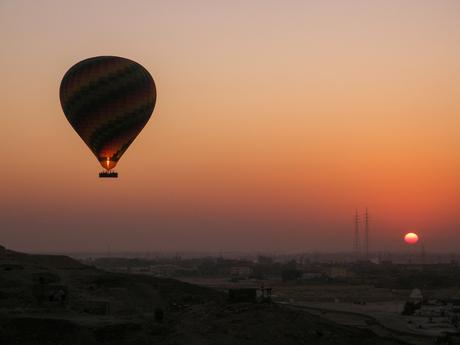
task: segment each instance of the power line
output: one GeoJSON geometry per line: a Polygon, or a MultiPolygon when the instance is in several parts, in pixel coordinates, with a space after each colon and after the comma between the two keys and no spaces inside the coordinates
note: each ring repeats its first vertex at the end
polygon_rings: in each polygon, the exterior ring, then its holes
{"type": "Polygon", "coordinates": [[[364,218],[365,216],[365,256],[366,260],[369,260],[369,217],[368,210],[366,207],[364,218]]]}
{"type": "Polygon", "coordinates": [[[355,222],[354,241],[354,251],[356,260],[359,260],[361,252],[360,233],[359,227],[360,219],[357,208],[354,219],[355,217],[355,222]]]}

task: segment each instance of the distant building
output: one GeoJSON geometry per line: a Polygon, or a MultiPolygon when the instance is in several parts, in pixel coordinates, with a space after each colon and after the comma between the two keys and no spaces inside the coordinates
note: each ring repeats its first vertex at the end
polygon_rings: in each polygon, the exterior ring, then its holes
{"type": "Polygon", "coordinates": [[[272,257],[265,256],[261,256],[259,255],[257,259],[257,262],[262,265],[271,265],[275,262],[274,261],[272,257]]]}
{"type": "Polygon", "coordinates": [[[318,272],[303,272],[301,278],[303,280],[307,280],[318,279],[322,277],[323,276],[322,273],[318,272]]]}
{"type": "Polygon", "coordinates": [[[150,265],[148,269],[148,271],[152,274],[156,276],[169,277],[174,276],[175,274],[180,268],[179,266],[171,264],[165,264],[161,265],[150,265]]]}
{"type": "Polygon", "coordinates": [[[236,266],[230,268],[230,274],[232,277],[245,278],[249,278],[252,274],[253,271],[251,267],[245,266],[236,266]]]}
{"type": "Polygon", "coordinates": [[[348,278],[353,276],[353,273],[346,268],[344,267],[336,266],[338,267],[331,267],[326,270],[325,273],[329,278],[337,279],[340,278],[348,278]]]}

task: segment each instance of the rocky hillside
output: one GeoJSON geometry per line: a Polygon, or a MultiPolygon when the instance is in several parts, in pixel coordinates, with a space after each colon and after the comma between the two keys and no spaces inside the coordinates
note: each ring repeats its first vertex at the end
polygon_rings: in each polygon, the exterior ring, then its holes
{"type": "Polygon", "coordinates": [[[394,344],[398,342],[379,338],[369,332],[337,325],[304,312],[289,310],[273,304],[238,303],[230,305],[224,295],[214,290],[169,279],[163,279],[142,275],[118,274],[106,272],[82,264],[66,256],[40,255],[29,255],[0,248],[0,345],[39,345],[43,344],[80,345],[105,344],[109,345],[177,344],[197,345],[216,344],[372,344],[394,344]]]}

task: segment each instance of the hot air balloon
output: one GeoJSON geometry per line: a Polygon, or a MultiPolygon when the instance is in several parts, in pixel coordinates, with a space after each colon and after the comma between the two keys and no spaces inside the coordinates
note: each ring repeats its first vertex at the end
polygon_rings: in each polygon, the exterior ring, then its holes
{"type": "Polygon", "coordinates": [[[102,177],[119,177],[113,170],[124,153],[146,124],[151,116],[156,102],[156,90],[154,80],[150,74],[143,66],[129,59],[113,56],[99,56],[80,61],[68,70],[61,81],[60,90],[60,102],[66,117],[72,126],[96,157],[105,170],[98,175],[102,177]]]}

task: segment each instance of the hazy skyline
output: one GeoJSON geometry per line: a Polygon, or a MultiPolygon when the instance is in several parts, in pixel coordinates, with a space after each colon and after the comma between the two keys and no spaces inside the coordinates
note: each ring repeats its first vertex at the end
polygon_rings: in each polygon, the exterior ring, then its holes
{"type": "Polygon", "coordinates": [[[456,1],[242,1],[230,2],[200,1],[77,1],[0,1],[0,74],[0,129],[1,137],[0,244],[22,251],[105,251],[109,243],[112,250],[277,250],[351,250],[353,245],[353,216],[356,209],[370,208],[373,250],[400,249],[404,232],[417,231],[430,251],[457,250],[460,239],[458,213],[460,202],[460,3],[456,1]],[[80,60],[97,55],[118,55],[137,61],[147,68],[155,80],[158,96],[152,118],[117,166],[120,178],[112,182],[98,179],[99,163],[67,122],[59,103],[59,84],[66,70],[80,60]]]}

